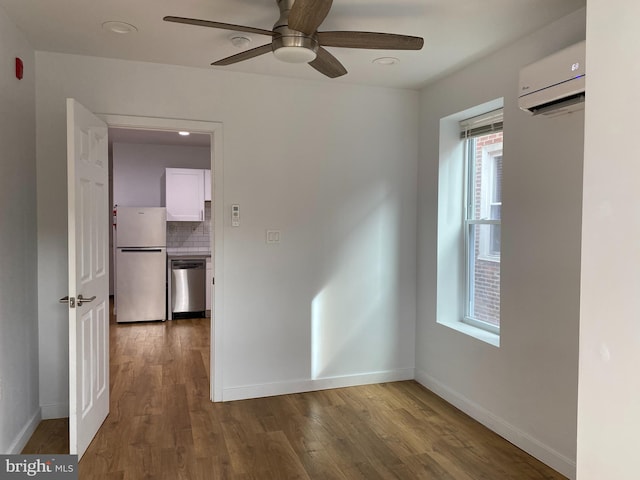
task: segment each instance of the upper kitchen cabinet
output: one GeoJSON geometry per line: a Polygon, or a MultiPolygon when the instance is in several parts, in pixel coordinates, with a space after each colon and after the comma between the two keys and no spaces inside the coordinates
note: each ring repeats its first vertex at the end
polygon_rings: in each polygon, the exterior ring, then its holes
{"type": "Polygon", "coordinates": [[[210,201],[212,200],[211,195],[211,171],[210,169],[206,169],[202,172],[204,173],[204,200],[206,201],[210,201]]]}
{"type": "Polygon", "coordinates": [[[166,168],[166,201],[167,221],[204,221],[204,211],[205,191],[204,170],[200,169],[166,168]]]}

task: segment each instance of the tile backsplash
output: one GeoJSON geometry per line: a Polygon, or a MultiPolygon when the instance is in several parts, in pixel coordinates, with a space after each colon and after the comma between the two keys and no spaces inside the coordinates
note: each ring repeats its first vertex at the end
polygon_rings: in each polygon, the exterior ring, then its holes
{"type": "Polygon", "coordinates": [[[205,213],[203,222],[167,222],[167,253],[210,253],[210,247],[211,211],[211,202],[205,202],[205,213]]]}

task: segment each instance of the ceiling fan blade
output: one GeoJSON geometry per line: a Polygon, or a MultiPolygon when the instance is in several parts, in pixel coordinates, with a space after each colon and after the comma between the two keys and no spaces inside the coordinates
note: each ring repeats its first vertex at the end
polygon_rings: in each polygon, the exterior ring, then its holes
{"type": "Polygon", "coordinates": [[[213,66],[224,66],[234,64],[246,60],[271,52],[272,50],[271,43],[265,45],[248,50],[225,58],[217,61],[211,64],[213,66]]]}
{"type": "Polygon", "coordinates": [[[312,35],[327,16],[331,8],[333,0],[295,0],[288,17],[288,25],[290,29],[296,30],[304,33],[308,35],[312,35]]]}
{"type": "Polygon", "coordinates": [[[330,53],[321,47],[318,50],[316,59],[309,63],[313,68],[330,78],[336,78],[346,74],[348,72],[343,65],[330,53]]]}
{"type": "Polygon", "coordinates": [[[423,46],[424,42],[423,38],[411,36],[394,34],[369,32],[334,31],[330,32],[317,32],[318,42],[323,46],[368,49],[409,50],[420,50],[423,46]]]}
{"type": "Polygon", "coordinates": [[[238,25],[205,20],[180,17],[170,16],[166,16],[162,19],[165,21],[177,23],[223,29],[242,32],[273,36],[274,32],[267,30],[256,28],[238,25]]]}

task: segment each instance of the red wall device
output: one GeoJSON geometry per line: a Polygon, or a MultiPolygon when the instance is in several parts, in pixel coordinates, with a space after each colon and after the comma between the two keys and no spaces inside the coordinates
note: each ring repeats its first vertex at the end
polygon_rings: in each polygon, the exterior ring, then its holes
{"type": "Polygon", "coordinates": [[[24,70],[23,62],[20,58],[16,57],[15,62],[16,78],[21,80],[23,78],[24,70]]]}

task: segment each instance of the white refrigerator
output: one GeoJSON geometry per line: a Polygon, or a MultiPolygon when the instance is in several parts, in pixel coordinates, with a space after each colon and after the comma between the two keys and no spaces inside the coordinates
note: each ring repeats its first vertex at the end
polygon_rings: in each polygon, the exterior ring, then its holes
{"type": "Polygon", "coordinates": [[[116,276],[115,295],[116,317],[117,323],[166,320],[166,209],[162,207],[118,207],[116,211],[116,276]]]}

